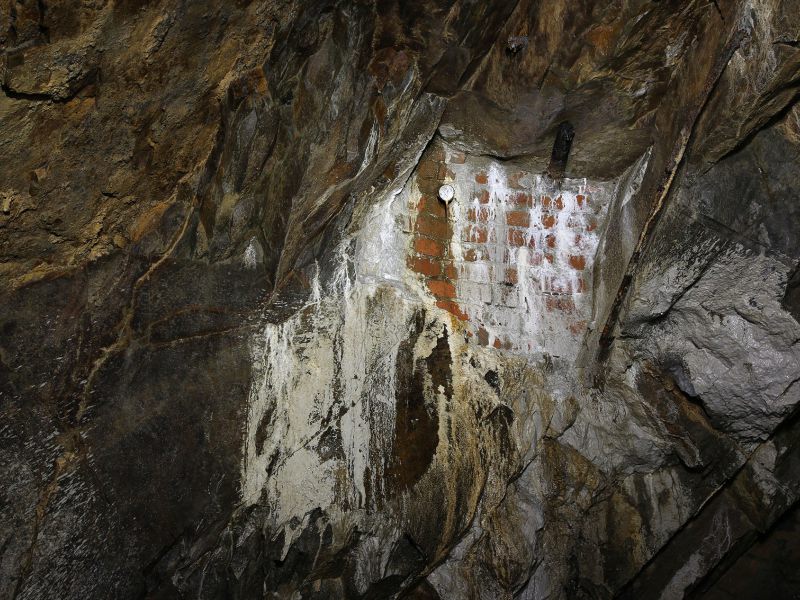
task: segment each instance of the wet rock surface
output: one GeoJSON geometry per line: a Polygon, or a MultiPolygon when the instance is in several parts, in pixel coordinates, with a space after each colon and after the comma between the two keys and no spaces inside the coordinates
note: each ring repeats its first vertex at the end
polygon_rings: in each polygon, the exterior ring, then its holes
{"type": "Polygon", "coordinates": [[[800,499],[800,228],[800,107],[800,4],[795,0],[718,0],[714,2],[298,2],[18,2],[0,8],[0,497],[0,597],[5,598],[744,598],[798,596],[797,506],[800,499]],[[436,196],[444,183],[456,191],[447,208],[436,196]]]}

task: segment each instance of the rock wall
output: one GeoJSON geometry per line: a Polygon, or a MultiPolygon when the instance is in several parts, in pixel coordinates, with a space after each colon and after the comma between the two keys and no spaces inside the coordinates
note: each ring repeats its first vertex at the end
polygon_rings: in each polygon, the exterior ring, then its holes
{"type": "Polygon", "coordinates": [[[0,9],[0,125],[0,478],[0,598],[654,598],[793,597],[798,592],[796,524],[800,487],[800,297],[797,183],[800,160],[800,5],[794,0],[719,0],[709,2],[350,2],[112,2],[17,1],[0,9]],[[456,190],[449,206],[437,197],[444,183],[456,190]]]}

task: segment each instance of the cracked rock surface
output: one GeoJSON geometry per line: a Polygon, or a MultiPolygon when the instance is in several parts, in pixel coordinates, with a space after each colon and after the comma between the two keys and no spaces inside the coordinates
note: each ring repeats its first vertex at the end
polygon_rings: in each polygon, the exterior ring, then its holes
{"type": "Polygon", "coordinates": [[[629,1],[439,0],[85,1],[13,0],[0,13],[0,599],[415,598],[419,599],[796,598],[800,593],[800,95],[800,2],[796,0],[629,1]],[[448,206],[436,197],[445,183],[456,193],[448,206]]]}

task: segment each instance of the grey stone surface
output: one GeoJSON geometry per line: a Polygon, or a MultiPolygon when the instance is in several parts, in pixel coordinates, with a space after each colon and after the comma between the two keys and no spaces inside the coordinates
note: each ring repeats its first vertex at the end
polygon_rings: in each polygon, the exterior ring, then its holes
{"type": "Polygon", "coordinates": [[[718,0],[714,2],[351,2],[93,2],[23,1],[0,7],[0,471],[0,598],[419,598],[675,598],[792,597],[798,593],[795,527],[800,488],[798,425],[800,397],[800,215],[797,176],[800,171],[798,4],[796,0],[718,0]],[[517,251],[503,219],[536,217],[522,243],[546,256],[549,239],[592,234],[598,252],[566,263],[582,288],[542,294],[549,302],[531,303],[527,280],[473,266],[450,275],[454,251],[481,250],[478,239],[440,241],[421,225],[463,233],[472,203],[440,215],[435,193],[441,183],[453,184],[457,202],[482,203],[472,191],[485,184],[493,214],[492,269],[508,264],[504,252],[517,251]],[[567,120],[576,132],[561,180],[546,176],[556,131],[567,120]],[[597,201],[570,224],[543,219],[547,203],[597,201]],[[530,336],[507,344],[475,326],[476,315],[501,330],[530,336]],[[424,269],[441,269],[454,297],[433,292],[424,269]],[[427,240],[430,261],[417,265],[419,239],[427,240]],[[507,40],[523,37],[528,43],[510,52],[507,40]]]}

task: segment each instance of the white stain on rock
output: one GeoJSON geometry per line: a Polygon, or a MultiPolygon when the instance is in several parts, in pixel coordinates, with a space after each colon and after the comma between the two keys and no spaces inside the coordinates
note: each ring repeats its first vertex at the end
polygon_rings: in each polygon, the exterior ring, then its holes
{"type": "MultiPolygon", "coordinates": [[[[391,450],[395,412],[395,377],[398,346],[409,337],[409,319],[420,300],[414,286],[404,282],[405,238],[401,227],[404,216],[396,207],[407,204],[406,191],[396,190],[368,215],[359,234],[342,242],[336,258],[336,269],[324,282],[315,276],[307,303],[284,323],[266,323],[253,345],[252,358],[257,375],[251,389],[242,468],[242,494],[245,505],[263,502],[271,508],[275,527],[283,527],[317,507],[348,506],[355,510],[368,508],[368,499],[382,493],[384,474],[375,468],[391,450]]],[[[291,534],[286,536],[286,549],[292,541],[291,534]]]]}
{"type": "MultiPolygon", "coordinates": [[[[305,306],[281,323],[266,322],[252,345],[254,371],[245,434],[240,489],[245,506],[260,503],[269,507],[270,531],[284,531],[284,553],[303,529],[307,514],[320,507],[339,522],[334,529],[343,531],[368,515],[371,535],[359,551],[369,554],[358,562],[357,585],[363,591],[385,571],[388,558],[377,549],[390,547],[398,532],[414,532],[426,506],[442,506],[441,539],[451,539],[462,531],[482,496],[498,503],[504,491],[505,464],[519,454],[530,462],[539,439],[555,423],[570,420],[559,415],[568,393],[562,393],[546,422],[540,412],[545,383],[534,374],[544,354],[569,357],[576,353],[581,334],[569,331],[570,321],[588,315],[592,299],[587,290],[598,233],[590,224],[603,219],[607,197],[614,184],[567,180],[557,184],[531,174],[522,180],[522,188],[509,186],[504,165],[484,161],[479,165],[464,164],[453,182],[457,200],[450,204],[454,232],[447,251],[459,268],[456,283],[459,303],[471,317],[463,323],[439,307],[417,274],[408,267],[418,192],[413,181],[391,192],[359,220],[358,230],[340,244],[331,270],[314,276],[305,306]],[[407,351],[414,326],[419,336],[411,345],[412,364],[429,358],[441,337],[447,334],[452,392],[434,385],[429,373],[423,375],[424,396],[435,404],[437,444],[434,457],[418,486],[395,495],[391,509],[377,506],[389,496],[387,471],[394,448],[400,349],[407,351]],[[479,244],[467,214],[470,207],[485,212],[487,259],[471,264],[464,255],[479,244]],[[503,351],[480,346],[467,332],[477,325],[488,330],[492,338],[512,341],[503,351]],[[477,169],[488,170],[489,201],[481,204],[469,183],[477,169]],[[547,309],[554,290],[574,302],[576,315],[547,309]],[[542,197],[560,198],[555,223],[547,224],[542,197]],[[509,374],[502,398],[486,379],[489,372],[509,374]],[[527,227],[509,226],[509,213],[525,211],[527,227]],[[586,256],[587,267],[580,276],[569,262],[576,255],[586,256]],[[523,245],[509,244],[509,230],[515,227],[523,233],[523,245]],[[522,207],[514,202],[521,191],[540,201],[522,207]],[[506,269],[516,269],[519,279],[510,285],[504,279],[506,269]],[[505,414],[514,414],[507,429],[494,429],[505,414]],[[551,249],[552,262],[537,259],[545,247],[551,249]],[[493,486],[483,487],[483,477],[495,477],[493,486]],[[421,334],[417,320],[420,309],[425,316],[421,334]],[[579,201],[578,196],[591,196],[591,204],[579,201]],[[491,476],[483,469],[500,469],[491,476]]],[[[540,521],[538,493],[531,497],[530,520],[540,521]]],[[[530,525],[534,536],[540,525],[530,525]]]]}
{"type": "Polygon", "coordinates": [[[263,250],[257,239],[254,237],[249,242],[244,252],[242,259],[244,266],[249,269],[255,269],[257,265],[263,261],[263,250]]]}

